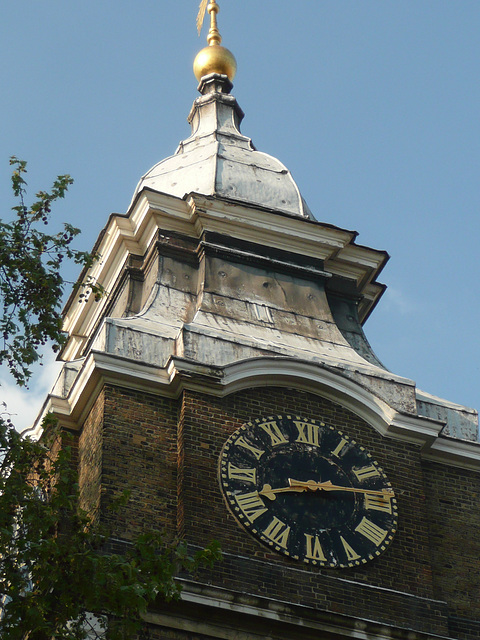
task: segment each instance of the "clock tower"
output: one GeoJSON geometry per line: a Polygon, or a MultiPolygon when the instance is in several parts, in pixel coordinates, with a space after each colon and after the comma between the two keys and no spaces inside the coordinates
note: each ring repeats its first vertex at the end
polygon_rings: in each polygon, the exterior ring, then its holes
{"type": "Polygon", "coordinates": [[[208,7],[211,23],[207,46],[195,62],[200,94],[190,111],[191,137],[181,142],[175,154],[154,166],[140,181],[125,215],[111,215],[95,246],[100,258],[84,278],[100,283],[108,293],[99,301],[73,293],[64,312],[68,340],[62,352],[63,370],[45,406],[76,439],[81,494],[84,505],[110,523],[120,546],[145,529],[157,528],[184,539],[194,550],[215,539],[220,543],[224,558],[213,570],[194,576],[179,575],[183,590],[179,604],[159,605],[145,615],[151,640],[399,638],[411,640],[441,637],[469,640],[480,637],[480,450],[477,412],[420,391],[414,382],[387,370],[373,352],[362,329],[386,288],[378,279],[389,255],[356,243],[357,233],[314,218],[289,171],[280,161],[256,149],[240,129],[243,113],[231,91],[236,64],[232,54],[222,46],[217,24],[218,5],[212,0],[208,7]],[[105,509],[112,496],[127,488],[132,495],[127,517],[121,518],[105,509]]]}

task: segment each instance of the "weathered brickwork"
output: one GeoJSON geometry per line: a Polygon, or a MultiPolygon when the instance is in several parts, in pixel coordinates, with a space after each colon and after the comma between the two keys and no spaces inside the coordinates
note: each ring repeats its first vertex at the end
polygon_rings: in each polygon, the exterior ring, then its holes
{"type": "Polygon", "coordinates": [[[177,495],[178,499],[177,508],[177,528],[179,537],[183,539],[185,534],[184,524],[185,526],[184,495],[182,488],[184,485],[185,459],[184,425],[185,423],[185,404],[183,401],[181,404],[179,415],[177,435],[177,463],[178,467],[177,474],[177,495]]]}
{"type": "Polygon", "coordinates": [[[117,537],[129,540],[142,531],[156,529],[176,534],[177,478],[177,439],[178,403],[172,400],[107,386],[105,390],[103,434],[102,511],[105,520],[113,525],[117,537]],[[105,509],[112,500],[125,491],[131,493],[128,507],[115,514],[105,509]]]}
{"type": "Polygon", "coordinates": [[[479,534],[480,522],[480,477],[472,472],[432,463],[425,463],[425,492],[428,497],[427,504],[431,522],[430,541],[432,560],[434,567],[434,586],[437,597],[449,602],[457,615],[451,622],[458,628],[458,637],[471,637],[472,626],[471,619],[477,618],[476,637],[480,637],[480,538],[479,534]]]}
{"type": "MultiPolygon", "coordinates": [[[[224,561],[196,579],[235,591],[309,607],[334,614],[372,620],[394,626],[468,640],[480,637],[480,593],[477,567],[480,551],[478,532],[480,488],[476,474],[421,461],[418,446],[383,437],[357,415],[318,395],[292,389],[274,388],[250,389],[222,398],[186,390],[178,401],[107,385],[89,415],[79,441],[81,489],[85,503],[95,507],[101,498],[102,512],[113,527],[116,537],[127,540],[142,530],[155,528],[182,535],[194,548],[218,539],[224,553],[224,561]],[[218,479],[218,460],[226,439],[245,422],[282,413],[294,414],[331,423],[366,447],[384,470],[396,491],[399,509],[399,528],[392,543],[381,557],[357,568],[334,570],[300,563],[276,553],[253,538],[236,520],[224,502],[218,479]],[[103,508],[124,489],[132,492],[128,508],[115,516],[103,508]]],[[[152,640],[201,640],[204,636],[155,628],[150,632],[152,640]]]]}
{"type": "Polygon", "coordinates": [[[453,638],[457,638],[460,640],[472,640],[480,638],[480,621],[469,618],[463,618],[451,615],[449,618],[449,624],[450,636],[453,638]]]}
{"type": "Polygon", "coordinates": [[[89,414],[78,439],[79,482],[80,496],[80,506],[93,517],[98,517],[100,506],[102,474],[103,417],[104,405],[104,391],[102,391],[89,414]]]}
{"type": "MultiPolygon", "coordinates": [[[[405,592],[375,588],[375,584],[365,584],[343,577],[327,575],[319,570],[311,571],[299,565],[282,566],[273,559],[265,561],[225,554],[222,562],[213,569],[214,582],[234,591],[244,591],[248,593],[305,606],[337,614],[363,619],[380,621],[385,624],[407,628],[439,635],[448,635],[448,611],[445,603],[410,595],[405,592]]],[[[212,571],[205,575],[205,581],[212,581],[212,571]]]]}

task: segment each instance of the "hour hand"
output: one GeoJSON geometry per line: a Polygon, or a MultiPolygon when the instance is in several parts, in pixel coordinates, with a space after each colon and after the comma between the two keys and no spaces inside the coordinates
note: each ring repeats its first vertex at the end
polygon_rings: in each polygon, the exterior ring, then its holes
{"type": "Polygon", "coordinates": [[[258,494],[271,500],[276,500],[276,493],[297,492],[304,492],[309,490],[308,486],[298,485],[290,485],[286,487],[282,487],[274,489],[268,484],[264,484],[262,490],[258,492],[258,494]]]}
{"type": "Polygon", "coordinates": [[[320,483],[313,480],[305,481],[298,481],[288,478],[289,485],[287,486],[273,489],[270,484],[264,484],[262,490],[258,492],[258,494],[273,501],[276,499],[276,494],[283,493],[315,491],[320,489],[329,490],[333,486],[331,481],[320,483]]]}
{"type": "Polygon", "coordinates": [[[289,477],[288,481],[291,488],[298,491],[302,490],[306,491],[329,490],[334,486],[331,481],[319,482],[312,480],[305,481],[301,481],[290,478],[289,477]]]}
{"type": "Polygon", "coordinates": [[[312,480],[305,481],[301,481],[290,478],[288,479],[289,485],[292,490],[301,491],[299,490],[310,491],[324,490],[326,491],[335,490],[341,488],[333,485],[331,481],[319,482],[312,480]]]}

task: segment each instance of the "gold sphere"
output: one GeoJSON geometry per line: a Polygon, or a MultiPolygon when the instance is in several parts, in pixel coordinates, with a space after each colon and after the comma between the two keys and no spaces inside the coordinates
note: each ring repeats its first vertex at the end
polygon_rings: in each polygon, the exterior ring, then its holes
{"type": "Polygon", "coordinates": [[[195,59],[193,67],[194,73],[198,81],[203,77],[212,73],[227,75],[231,82],[235,76],[237,65],[234,55],[226,48],[218,44],[214,44],[206,47],[199,52],[195,59]]]}

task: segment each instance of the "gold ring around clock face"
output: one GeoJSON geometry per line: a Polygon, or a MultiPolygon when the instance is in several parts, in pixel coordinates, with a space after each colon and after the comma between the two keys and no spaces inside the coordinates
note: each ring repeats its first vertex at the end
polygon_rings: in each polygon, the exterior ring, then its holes
{"type": "Polygon", "coordinates": [[[397,525],[397,504],[393,489],[384,472],[366,449],[343,432],[322,421],[288,415],[261,418],[246,424],[232,434],[225,444],[220,457],[220,484],[227,503],[235,518],[261,542],[293,559],[322,566],[336,568],[355,567],[374,559],[382,553],[392,541],[397,525]]]}

